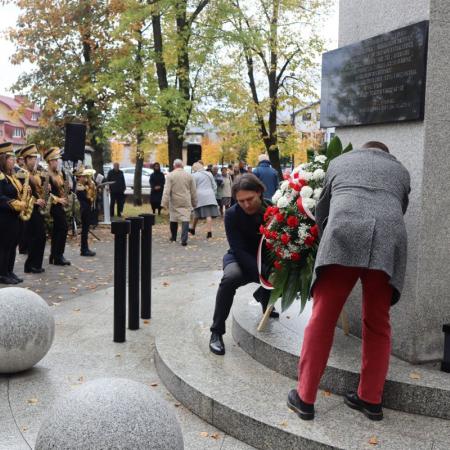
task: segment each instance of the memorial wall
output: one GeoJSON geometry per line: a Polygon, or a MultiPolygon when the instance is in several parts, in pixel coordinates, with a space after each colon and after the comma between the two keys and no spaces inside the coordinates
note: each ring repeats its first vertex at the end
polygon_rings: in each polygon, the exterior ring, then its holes
{"type": "MultiPolygon", "coordinates": [[[[346,56],[341,63],[324,58],[325,79],[330,74],[324,91],[334,90],[333,101],[321,115],[321,123],[337,125],[336,132],[345,145],[350,141],[355,148],[370,140],[378,140],[387,144],[391,151],[410,171],[412,188],[409,208],[405,217],[409,239],[407,272],[403,294],[399,303],[392,308],[393,353],[407,361],[424,362],[441,358],[443,347],[442,323],[450,322],[450,229],[450,126],[450,1],[434,0],[404,0],[397,2],[390,0],[340,0],[339,49],[346,56]],[[353,50],[354,58],[347,59],[353,50]]],[[[361,307],[360,291],[358,287],[346,306],[353,334],[360,335],[361,329],[360,317],[361,307]]]]}

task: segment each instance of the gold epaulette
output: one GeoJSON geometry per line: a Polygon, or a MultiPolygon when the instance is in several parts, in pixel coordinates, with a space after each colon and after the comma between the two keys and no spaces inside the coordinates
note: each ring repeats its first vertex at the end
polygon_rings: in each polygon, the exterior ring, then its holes
{"type": "Polygon", "coordinates": [[[4,180],[5,178],[5,176],[3,172],[0,172],[0,181],[4,180]]]}
{"type": "Polygon", "coordinates": [[[20,180],[24,180],[26,176],[26,171],[23,169],[21,169],[15,173],[16,178],[20,180]]]}

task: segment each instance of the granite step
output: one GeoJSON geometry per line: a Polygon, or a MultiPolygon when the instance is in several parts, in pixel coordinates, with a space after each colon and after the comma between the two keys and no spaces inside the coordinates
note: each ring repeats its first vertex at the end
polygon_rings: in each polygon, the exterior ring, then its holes
{"type": "MultiPolygon", "coordinates": [[[[257,327],[261,318],[260,310],[253,303],[248,301],[249,296],[247,292],[242,292],[237,295],[233,308],[233,322],[232,331],[235,342],[254,359],[269,368],[292,379],[297,379],[297,367],[304,330],[310,314],[311,303],[300,316],[299,307],[296,303],[277,320],[271,320],[264,331],[258,332],[257,327]]],[[[423,365],[412,365],[392,355],[386,384],[383,403],[386,407],[411,413],[447,419],[450,419],[450,375],[439,371],[439,363],[423,365]]],[[[321,388],[341,395],[350,390],[355,390],[359,379],[361,347],[361,340],[354,336],[346,336],[340,328],[336,328],[334,344],[326,370],[321,382],[321,388]]]]}
{"type": "Polygon", "coordinates": [[[172,316],[169,324],[159,331],[156,339],[155,362],[160,378],[175,398],[204,420],[240,440],[259,449],[275,450],[336,448],[341,449],[377,448],[396,449],[439,449],[450,448],[450,421],[385,409],[385,419],[381,422],[371,422],[360,413],[345,406],[340,396],[321,390],[316,405],[316,419],[310,423],[302,421],[286,407],[286,397],[289,390],[295,387],[295,381],[262,365],[236,344],[230,335],[224,335],[227,352],[224,357],[213,355],[208,348],[209,334],[209,324],[214,305],[212,299],[215,290],[204,284],[192,290],[185,284],[173,283],[166,292],[167,301],[176,307],[177,314],[172,316]]]}

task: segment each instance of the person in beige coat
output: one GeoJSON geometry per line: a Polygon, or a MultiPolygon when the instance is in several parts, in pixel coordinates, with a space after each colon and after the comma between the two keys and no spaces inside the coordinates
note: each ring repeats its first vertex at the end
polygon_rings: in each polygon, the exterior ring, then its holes
{"type": "Polygon", "coordinates": [[[173,164],[174,170],[167,175],[166,182],[164,188],[162,200],[162,206],[169,210],[169,215],[171,236],[170,241],[175,242],[177,238],[178,222],[182,222],[181,243],[184,247],[187,245],[189,222],[192,209],[196,207],[197,203],[196,185],[192,176],[183,170],[183,162],[177,158],[173,164]]]}

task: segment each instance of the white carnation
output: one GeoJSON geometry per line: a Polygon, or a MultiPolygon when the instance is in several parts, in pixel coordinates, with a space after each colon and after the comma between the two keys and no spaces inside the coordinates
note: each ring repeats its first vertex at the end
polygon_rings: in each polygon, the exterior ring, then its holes
{"type": "Polygon", "coordinates": [[[313,199],[318,200],[319,200],[320,197],[323,189],[321,188],[316,188],[314,191],[313,195],[313,199]]]}
{"type": "Polygon", "coordinates": [[[303,171],[305,170],[301,170],[297,173],[299,173],[299,179],[301,179],[307,181],[311,180],[311,179],[313,175],[311,172],[303,171]]]}
{"type": "Polygon", "coordinates": [[[317,162],[323,164],[326,162],[327,158],[325,155],[319,155],[315,157],[314,162],[317,162]]]}
{"type": "Polygon", "coordinates": [[[304,198],[303,201],[303,205],[310,210],[316,207],[316,201],[314,199],[310,198],[304,198]]]}
{"type": "Polygon", "coordinates": [[[286,180],[281,183],[280,188],[282,192],[286,191],[286,189],[287,189],[289,185],[289,181],[287,180],[286,180]]]}
{"type": "Polygon", "coordinates": [[[310,186],[303,186],[300,192],[301,197],[306,198],[310,198],[313,194],[314,191],[313,190],[310,186]]]}
{"type": "Polygon", "coordinates": [[[313,178],[315,181],[319,181],[323,179],[325,177],[325,173],[323,169],[316,169],[313,174],[313,178]]]}
{"type": "Polygon", "coordinates": [[[289,200],[284,196],[281,196],[277,202],[277,207],[280,208],[286,208],[289,204],[289,200]]]}
{"type": "Polygon", "coordinates": [[[274,194],[272,198],[272,203],[276,204],[278,201],[282,196],[282,192],[278,189],[274,194]]]}

